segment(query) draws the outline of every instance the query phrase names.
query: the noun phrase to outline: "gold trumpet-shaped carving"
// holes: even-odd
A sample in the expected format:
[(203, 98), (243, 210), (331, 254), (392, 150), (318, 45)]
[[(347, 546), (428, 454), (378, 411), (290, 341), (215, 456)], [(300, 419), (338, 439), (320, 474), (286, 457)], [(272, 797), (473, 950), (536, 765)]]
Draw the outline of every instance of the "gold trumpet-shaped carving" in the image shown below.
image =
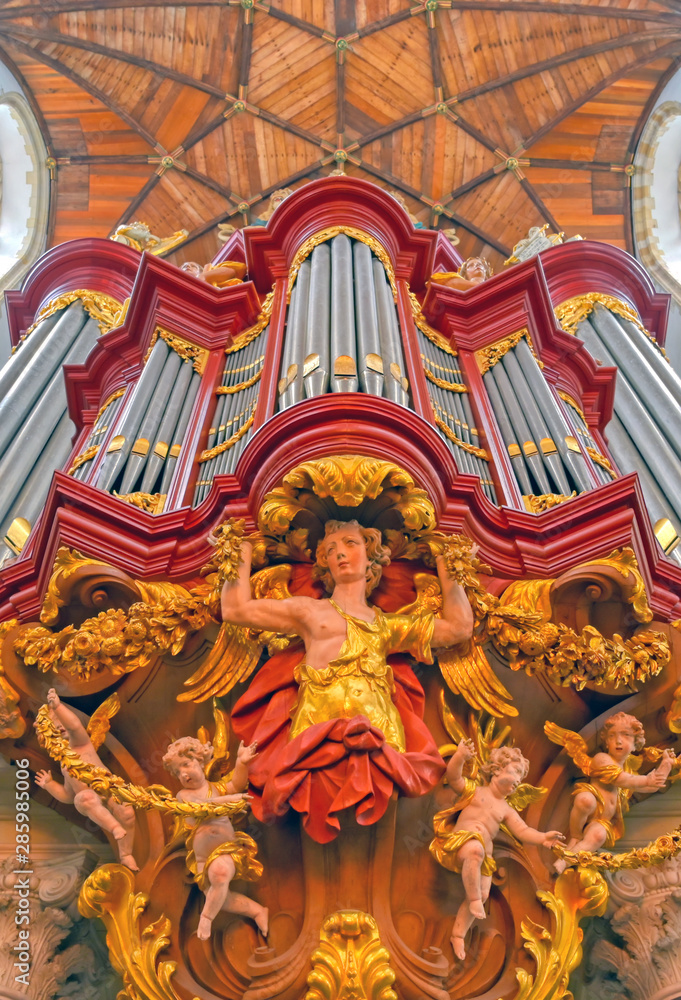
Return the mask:
[(395, 974), (390, 965), (390, 956), (380, 939), (378, 927), (374, 918), (365, 912), (353, 910), (340, 910), (328, 916), (322, 924), (319, 947), (312, 954), (313, 969), (308, 978), (308, 989), (304, 1000), (397, 1000), (397, 994), (392, 987), (395, 980)]
[(118, 995), (120, 1000), (181, 1000), (170, 982), (178, 964), (171, 960), (159, 961), (159, 954), (168, 946), (171, 921), (162, 914), (156, 921), (141, 929), (140, 918), (149, 901), (147, 894), (134, 892), (134, 874), (122, 865), (108, 864), (95, 870), (87, 879), (81, 888), (78, 904), (80, 915), (91, 919), (99, 916), (107, 930), (107, 942), (111, 963), (123, 978), (124, 988)]
[(534, 976), (523, 969), (516, 967), (516, 977), (520, 988), (513, 1000), (556, 1000), (573, 996), (568, 989), (569, 976), (581, 961), (582, 954), (580, 921), (584, 918), (603, 914), (608, 900), (608, 887), (602, 875), (592, 868), (566, 871), (556, 881), (555, 892), (539, 891), (536, 896), (552, 914), (551, 931), (529, 919), (522, 921), (521, 932), (527, 949), (536, 961), (536, 972)]

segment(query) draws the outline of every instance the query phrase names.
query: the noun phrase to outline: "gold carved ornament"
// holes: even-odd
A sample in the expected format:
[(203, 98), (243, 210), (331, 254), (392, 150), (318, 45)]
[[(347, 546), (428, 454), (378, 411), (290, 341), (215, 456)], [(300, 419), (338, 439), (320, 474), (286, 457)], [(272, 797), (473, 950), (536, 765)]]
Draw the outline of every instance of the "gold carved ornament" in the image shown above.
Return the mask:
[(92, 445), (74, 459), (72, 464), (68, 470), (67, 475), (73, 475), (77, 469), (95, 457), (99, 451), (99, 445)]
[(162, 340), (186, 362), (191, 362), (194, 369), (199, 375), (203, 375), (209, 355), (208, 350), (193, 343), (185, 338), (158, 325), (154, 331), (143, 364), (147, 362), (158, 339)]
[(637, 312), (629, 305), (611, 295), (597, 292), (590, 292), (569, 299), (554, 308), (554, 312), (563, 330), (576, 337), (579, 323), (588, 318), (597, 303), (602, 304), (608, 310), (633, 323), (657, 348), (663, 356), (669, 362), (666, 352), (656, 339), (644, 326)]
[(582, 932), (578, 925), (582, 919), (604, 914), (608, 898), (608, 886), (600, 872), (589, 868), (566, 871), (558, 877), (553, 892), (539, 891), (537, 897), (552, 915), (550, 930), (528, 918), (522, 921), (521, 932), (526, 948), (537, 964), (534, 976), (521, 968), (515, 968), (519, 989), (512, 1000), (557, 1000), (571, 997), (568, 987), (570, 974), (580, 963), (582, 956)]
[[(240, 428), (236, 431), (226, 440), (210, 449), (204, 450), (198, 457), (198, 463), (204, 463), (213, 459), (219, 455), (233, 447), (251, 428), (254, 422), (257, 399), (246, 409), (250, 409), (250, 414)], [(231, 424), (235, 422), (246, 412), (245, 410), (227, 423)]]
[(308, 988), (304, 1000), (399, 1000), (393, 986), (396, 976), (390, 965), (390, 954), (381, 941), (377, 923), (372, 916), (362, 911), (352, 910), (342, 910), (328, 916), (323, 922), (320, 933), (320, 943), (311, 955), (313, 968), (307, 980)]
[(104, 798), (112, 797), (116, 802), (132, 805), (136, 809), (148, 810), (153, 809), (162, 813), (199, 820), (210, 817), (239, 815), (248, 810), (247, 800), (223, 803), (179, 801), (166, 787), (155, 785), (148, 788), (127, 783), (124, 779), (102, 767), (84, 761), (70, 747), (67, 739), (62, 737), (50, 717), (48, 707), (44, 704), (39, 710), (34, 723), (39, 743), (44, 747), (51, 758), (67, 771), (74, 779), (83, 783)]
[(681, 853), (681, 828), (677, 828), (670, 833), (662, 835), (644, 847), (617, 854), (609, 852), (596, 853), (588, 851), (575, 852), (560, 844), (554, 844), (552, 850), (569, 865), (577, 868), (611, 872), (621, 870), (628, 870), (660, 864)]
[(229, 347), (224, 351), (228, 355), (234, 353), (245, 347), (258, 337), (268, 325), (270, 321), (274, 299), (274, 292), (270, 291), (265, 298), (262, 304), (260, 313), (254, 325), (238, 334), (233, 340)]
[(512, 334), (508, 335), (485, 347), (475, 352), (475, 357), (482, 376), (498, 363), (508, 352), (519, 344), (521, 340), (525, 338), (532, 354), (540, 368), (543, 368), (543, 364), (539, 359), (536, 353), (527, 326)]
[(395, 300), (397, 296), (397, 287), (393, 265), (384, 247), (374, 237), (360, 229), (350, 226), (338, 225), (323, 229), (312, 235), (299, 247), (294, 256), (289, 270), (288, 281), (287, 302), (289, 302), (292, 289), (295, 282), (302, 263), (316, 247), (338, 235), (343, 234), (367, 245), (384, 266)]
[[(656, 675), (670, 662), (671, 654), (667, 635), (647, 628), (626, 641), (616, 634), (608, 640), (592, 626), (585, 626), (579, 634), (565, 625), (555, 625), (549, 620), (551, 613), (549, 593), (553, 580), (531, 580), (511, 584), (503, 594), (499, 606), (489, 615), (486, 632), (513, 670), (524, 669), (527, 674), (543, 673), (553, 683), (559, 686), (573, 686), (580, 691), (588, 683), (603, 686), (624, 687)], [(619, 572), (627, 581), (632, 574), (636, 583), (628, 601), (637, 620), (643, 623), (651, 622), (652, 614), (633, 550), (624, 547), (605, 557), (579, 565), (607, 565)]]
[(454, 357), (458, 356), (457, 352), (445, 336), (429, 325), (423, 314), (420, 302), (415, 294), (410, 290), (408, 295), (414, 322), (417, 328), (433, 343), (440, 349), (447, 354)]
[(530, 513), (539, 514), (577, 496), (576, 491), (573, 491), (570, 495), (556, 494), (534, 495), (532, 494), (523, 496), (523, 500), (526, 510)]
[(485, 449), (470, 444), (464, 441), (455, 434), (451, 429), (437, 414), (435, 410), (436, 403), (431, 399), (431, 403), (433, 406), (433, 418), (436, 425), (445, 435), (451, 442), (455, 444), (463, 450), (487, 462), (491, 461)]
[[(6, 679), (3, 666), (0, 659), (0, 739), (19, 739), (26, 730), (26, 724), (19, 707), (19, 694)], [(8, 632), (20, 624), (16, 618), (0, 623), (0, 644), (3, 642)]]
[[(216, 595), (208, 582), (189, 591), (176, 584), (134, 582), (142, 600), (131, 605), (127, 613), (119, 609), (110, 609), (84, 621), (79, 628), (69, 625), (54, 634), (49, 628), (31, 625), (21, 628), (13, 646), (15, 652), (29, 665), (36, 665), (41, 672), (57, 672), (61, 670), (80, 680), (87, 680), (94, 674), (108, 669), (115, 677), (148, 666), (156, 655), (167, 653), (175, 655), (181, 651), (188, 637), (216, 620)], [(60, 549), (41, 615), (41, 621), (51, 625), (56, 620), (61, 600), (59, 595), (60, 583), (80, 566), (98, 562), (66, 549)]]
[(125, 502), (146, 512), (154, 515), (162, 513), (167, 498), (167, 494), (151, 494), (140, 492), (136, 492), (123, 495), (119, 494), (114, 491), (113, 495)]
[(147, 893), (135, 893), (134, 875), (128, 868), (117, 864), (106, 864), (96, 869), (86, 880), (81, 888), (78, 901), (78, 912), (87, 919), (100, 918), (106, 927), (109, 956), (112, 964), (123, 979), (124, 989), (118, 994), (119, 1000), (181, 1000), (170, 981), (177, 968), (177, 962), (169, 960), (159, 961), (159, 955), (170, 943), (171, 922), (162, 913), (156, 921), (141, 928), (139, 920), (149, 901)]
[(38, 313), (32, 325), (28, 328), (23, 336), (22, 341), (32, 333), (41, 322), (80, 299), (85, 310), (97, 323), (102, 334), (107, 333), (117, 325), (122, 306), (117, 300), (107, 294), (84, 289), (78, 289), (63, 294), (49, 301)]

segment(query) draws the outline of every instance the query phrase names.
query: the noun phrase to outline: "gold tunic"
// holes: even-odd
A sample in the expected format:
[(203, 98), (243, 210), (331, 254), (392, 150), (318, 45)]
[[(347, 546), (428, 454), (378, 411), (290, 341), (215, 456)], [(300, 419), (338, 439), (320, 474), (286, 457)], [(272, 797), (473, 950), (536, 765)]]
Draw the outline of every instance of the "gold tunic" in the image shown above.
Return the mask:
[(432, 663), (430, 645), (434, 624), (433, 614), (414, 616), (382, 613), (377, 607), (372, 623), (345, 614), (331, 598), (330, 604), (347, 622), (347, 634), (338, 656), (325, 667), (316, 668), (304, 663), (297, 665), (294, 676), (300, 687), (297, 700), (292, 711), (292, 722), (289, 739), (293, 739), (310, 726), (333, 719), (349, 719), (359, 715), (367, 717), (373, 726), (380, 729), (389, 745), (401, 752), (406, 750), (404, 728), (398, 710), (392, 699), (395, 688), (393, 672), (386, 659), (392, 653), (408, 653), (421, 662)]

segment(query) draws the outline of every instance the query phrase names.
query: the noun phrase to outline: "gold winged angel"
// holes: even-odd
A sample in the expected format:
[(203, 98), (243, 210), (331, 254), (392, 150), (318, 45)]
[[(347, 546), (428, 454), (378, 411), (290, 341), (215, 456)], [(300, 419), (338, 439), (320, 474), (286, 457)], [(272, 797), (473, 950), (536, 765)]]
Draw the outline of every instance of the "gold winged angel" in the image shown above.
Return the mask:
[[(473, 740), (463, 738), (448, 762), (446, 778), (458, 798), (453, 806), (436, 814), (433, 821), (435, 835), (430, 845), (430, 851), (438, 862), (447, 869), (461, 874), (466, 898), (459, 906), (452, 932), (451, 941), (455, 955), (460, 961), (465, 958), (465, 938), (474, 920), (486, 918), (484, 905), (488, 898), (493, 874), (497, 867), (493, 857), (493, 841), (501, 829), (521, 842), (550, 847), (564, 838), (559, 831), (542, 832), (528, 826), (518, 813), (547, 793), (546, 789), (535, 787), (525, 782), (530, 765), (518, 747), (493, 745), (491, 741), (478, 739), (477, 752)], [(471, 777), (464, 776), (464, 770), (469, 770)]]
[[(96, 792), (70, 774), (66, 767), (61, 767), (64, 784), (57, 782), (47, 770), (37, 772), (35, 782), (60, 802), (74, 805), (78, 811), (89, 818), (114, 839), (121, 863), (134, 871), (140, 870), (132, 853), (135, 828), (135, 813), (132, 806), (109, 799), (106, 803)], [(92, 715), (86, 729), (75, 713), (62, 703), (55, 689), (51, 687), (47, 696), (48, 713), (59, 734), (67, 739), (71, 750), (87, 763), (104, 769), (103, 764), (97, 752), (110, 728), (110, 721), (121, 707), (117, 693), (108, 697)]]
[(479, 693), (494, 692), (480, 669), (467, 673), (455, 645), (471, 637), (474, 617), (453, 563), (474, 560), (475, 552), (468, 540), (438, 538), (444, 549), (433, 558), (439, 577), (415, 573), (409, 562), (391, 565), (390, 550), (377, 529), (367, 529), (353, 521), (327, 521), (313, 564), (274, 567), (250, 577), (251, 565), (260, 558), (258, 537), (243, 539), (243, 526), (224, 526), (230, 542), (223, 555), (231, 570), (222, 593), (223, 626), (209, 660), (186, 682), (190, 689), (181, 700), (223, 694), (255, 669), (264, 637), (261, 629), (293, 633), (293, 642), (266, 662), (233, 709), (232, 728), (247, 745), (257, 740), (260, 754), (250, 773), (253, 813), (263, 821), (284, 813), (289, 806), (304, 813), (305, 831), (319, 842), (328, 842), (338, 833), (338, 812), (356, 805), (358, 822), (375, 823), (385, 810), (394, 786), (409, 797), (424, 794), (436, 785), (442, 773), (442, 760), (422, 719), (424, 694), (404, 654), (432, 663), (431, 646), (442, 650), (440, 665), (451, 686), (478, 701)]
[[(572, 793), (573, 799), (570, 815), (568, 850), (575, 852), (584, 851), (595, 851), (603, 847), (612, 848), (624, 832), (624, 814), (628, 811), (630, 798), (634, 792), (652, 793), (663, 788), (673, 768), (678, 772), (679, 765), (672, 750), (645, 746), (645, 731), (637, 718), (622, 711), (606, 719), (601, 732), (601, 751), (590, 758), (585, 740), (577, 733), (550, 722), (545, 723), (545, 732), (551, 741), (564, 747), (571, 758), (588, 780), (578, 782)], [(644, 776), (637, 773), (644, 762), (658, 763), (656, 767)], [(562, 873), (568, 863), (561, 857), (555, 864), (556, 871)]]

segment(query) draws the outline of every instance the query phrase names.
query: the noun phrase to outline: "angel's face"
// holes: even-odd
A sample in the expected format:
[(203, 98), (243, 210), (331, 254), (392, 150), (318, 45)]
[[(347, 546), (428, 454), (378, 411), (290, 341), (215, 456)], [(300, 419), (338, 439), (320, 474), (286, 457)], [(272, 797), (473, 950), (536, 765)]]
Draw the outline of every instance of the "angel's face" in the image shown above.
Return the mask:
[(514, 793), (522, 782), (524, 777), (524, 771), (522, 765), (511, 762), (493, 776), (491, 783), (495, 784), (500, 794), (506, 797)]
[(625, 759), (635, 750), (635, 737), (633, 732), (625, 723), (615, 723), (610, 727), (604, 739), (606, 749), (610, 756), (616, 760)]
[(366, 550), (366, 543), (357, 527), (349, 525), (348, 527), (328, 535), (324, 540), (324, 546), (329, 570), (335, 584), (352, 582), (356, 580), (366, 580), (367, 573), (370, 563)]
[(197, 789), (201, 787), (205, 784), (206, 780), (203, 769), (199, 761), (194, 758), (186, 757), (182, 757), (175, 766), (175, 773), (183, 788), (190, 789)]

